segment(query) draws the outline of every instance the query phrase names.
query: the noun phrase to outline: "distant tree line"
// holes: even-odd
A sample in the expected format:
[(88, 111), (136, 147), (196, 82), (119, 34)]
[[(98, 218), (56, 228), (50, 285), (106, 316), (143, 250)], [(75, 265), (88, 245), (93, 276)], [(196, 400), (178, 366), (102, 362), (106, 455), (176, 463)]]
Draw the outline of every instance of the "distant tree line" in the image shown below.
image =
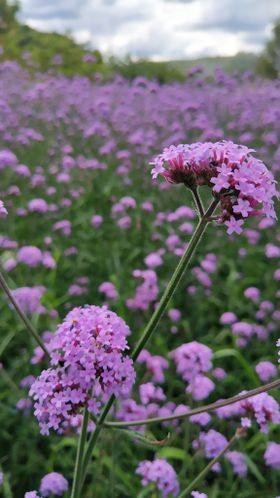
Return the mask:
[[(0, 60), (15, 60), (31, 70), (45, 71), (50, 70), (70, 76), (78, 74), (94, 78), (97, 72), (107, 78), (117, 73), (128, 79), (133, 79), (140, 76), (156, 80), (162, 83), (173, 81), (180, 81), (185, 78), (191, 65), (188, 61), (168, 62), (155, 62), (143, 59), (135, 61), (128, 57), (122, 60), (113, 57), (105, 62), (99, 50), (93, 50), (84, 44), (78, 44), (71, 38), (71, 34), (45, 33), (36, 30), (26, 25), (20, 23), (17, 16), (20, 8), (18, 1), (0, 0)], [(261, 54), (256, 61), (252, 53), (251, 62), (249, 53), (247, 60), (249, 69), (254, 68), (256, 72), (271, 78), (280, 78), (280, 18), (274, 23), (272, 37)], [(237, 69), (243, 71), (245, 67), (241, 64), (242, 54), (237, 54), (236, 58), (225, 58), (225, 70), (232, 66), (232, 70)], [(204, 59), (208, 66), (215, 62), (210, 59)]]

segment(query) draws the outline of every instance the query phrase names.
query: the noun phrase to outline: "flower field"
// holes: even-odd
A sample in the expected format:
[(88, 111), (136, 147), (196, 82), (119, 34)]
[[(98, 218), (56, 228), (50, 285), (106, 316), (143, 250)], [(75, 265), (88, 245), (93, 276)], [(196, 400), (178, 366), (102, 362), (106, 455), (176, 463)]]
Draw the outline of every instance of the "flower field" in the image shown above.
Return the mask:
[[(280, 498), (280, 390), (277, 341), (280, 337), (280, 230), (274, 210), (279, 211), (276, 181), (280, 170), (280, 82), (261, 79), (250, 73), (229, 75), (217, 69), (213, 78), (206, 77), (200, 69), (192, 71), (183, 83), (159, 84), (141, 77), (130, 82), (118, 76), (106, 82), (97, 73), (93, 80), (78, 76), (70, 78), (49, 73), (31, 75), (14, 62), (0, 63), (0, 116), (1, 223), (0, 366), (0, 477), (2, 498), (61, 496), (65, 498), (183, 498)], [(199, 411), (199, 407), (224, 400), (253, 389), (257, 392), (230, 403)], [(177, 270), (172, 291), (172, 273), (187, 252), (184, 271)], [(7, 294), (20, 306), (20, 318)]]

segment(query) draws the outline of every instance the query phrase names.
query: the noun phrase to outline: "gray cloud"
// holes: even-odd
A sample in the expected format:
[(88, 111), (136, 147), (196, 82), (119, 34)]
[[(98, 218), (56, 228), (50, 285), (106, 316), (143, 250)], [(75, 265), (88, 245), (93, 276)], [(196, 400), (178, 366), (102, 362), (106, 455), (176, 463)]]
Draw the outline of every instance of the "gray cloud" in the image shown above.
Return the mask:
[(22, 0), (22, 20), (43, 31), (56, 30), (62, 33), (69, 29), (78, 40), (90, 42), (92, 46), (106, 52), (122, 56), (129, 54), (136, 57), (150, 57), (159, 59), (193, 57), (212, 54), (223, 55), (235, 53), (240, 50), (253, 51), (260, 50), (268, 31), (269, 24), (280, 12), (279, 0), (223, 0), (82, 0)]
[(264, 2), (256, 0), (205, 0), (204, 5), (204, 14), (200, 21), (196, 22), (193, 28), (202, 29), (219, 29), (224, 31), (236, 33), (239, 32), (246, 32), (263, 31), (269, 22), (275, 19), (280, 13), (280, 5), (279, 0), (265, 0)]

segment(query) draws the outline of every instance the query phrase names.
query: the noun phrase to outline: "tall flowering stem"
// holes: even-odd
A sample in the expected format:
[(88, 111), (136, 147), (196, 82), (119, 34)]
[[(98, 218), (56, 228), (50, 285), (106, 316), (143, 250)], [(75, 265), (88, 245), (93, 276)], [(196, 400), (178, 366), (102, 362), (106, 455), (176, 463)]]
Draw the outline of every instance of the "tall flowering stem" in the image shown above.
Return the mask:
[(222, 449), (216, 457), (212, 459), (209, 463), (195, 478), (180, 494), (178, 498), (183, 498), (187, 496), (196, 486), (211, 469), (220, 459), (232, 446), (237, 440), (240, 436), (237, 431), (235, 435), (231, 438), (227, 445)]
[(215, 209), (218, 204), (219, 200), (214, 199), (206, 213), (201, 217), (199, 222), (186, 250), (173, 274), (159, 303), (143, 333), (138, 343), (131, 354), (131, 358), (135, 361), (153, 333), (157, 326), (166, 309), (168, 304), (174, 293), (184, 273), (187, 268), (194, 253), (205, 230), (211, 216), (215, 210)]
[(27, 329), (44, 352), (48, 358), (50, 357), (49, 353), (46, 347), (30, 321), (25, 314), (14, 297), (3, 275), (0, 270), (0, 286), (12, 304), (19, 317), (22, 321)]
[(82, 460), (87, 437), (87, 431), (88, 427), (89, 415), (87, 408), (85, 408), (84, 412), (82, 425), (80, 437), (79, 439), (75, 465), (73, 484), (71, 498), (73, 498), (79, 494), (80, 477), (81, 473)]
[(191, 417), (191, 416), (200, 414), (202, 413), (214, 411), (218, 409), (241, 401), (271, 390), (275, 389), (280, 387), (280, 379), (279, 379), (254, 389), (232, 397), (224, 400), (219, 401), (209, 404), (201, 406), (185, 412), (185, 413), (176, 414), (164, 417), (156, 417), (147, 419), (139, 420), (134, 420), (121, 422), (117, 421), (107, 422), (105, 423), (105, 427), (110, 428), (123, 428), (133, 426), (137, 426), (146, 425), (154, 423), (159, 423), (172, 421)]
[[(140, 339), (132, 352), (131, 357), (134, 362), (137, 359), (142, 350), (146, 345), (151, 336), (157, 327), (184, 273), (187, 268), (203, 234), (209, 222), (209, 219), (214, 212), (219, 202), (219, 199), (215, 198), (214, 199), (206, 212), (200, 217), (199, 222), (183, 256), (180, 260), (159, 303), (145, 329)], [(111, 396), (104, 408), (100, 416), (95, 429), (91, 436), (83, 461), (80, 492), (85, 478), (88, 465), (94, 448), (99, 435), (104, 425), (107, 416), (114, 402), (115, 397)], [(78, 495), (73, 494), (71, 498), (78, 498)]]

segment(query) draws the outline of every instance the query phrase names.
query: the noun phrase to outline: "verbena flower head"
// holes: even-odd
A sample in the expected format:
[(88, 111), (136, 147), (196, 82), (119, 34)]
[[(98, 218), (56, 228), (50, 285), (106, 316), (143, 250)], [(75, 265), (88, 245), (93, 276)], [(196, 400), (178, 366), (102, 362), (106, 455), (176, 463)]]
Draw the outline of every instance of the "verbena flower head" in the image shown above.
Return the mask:
[(175, 361), (177, 371), (182, 377), (186, 381), (190, 381), (197, 375), (209, 371), (212, 367), (212, 358), (213, 354), (211, 349), (207, 346), (196, 341), (193, 341), (188, 343), (183, 344), (170, 353), (170, 357)]
[(245, 477), (247, 473), (247, 465), (246, 458), (244, 454), (238, 451), (228, 451), (225, 456), (226, 459), (232, 464), (234, 472), (241, 477)]
[(264, 456), (264, 458), (266, 465), (270, 466), (273, 468), (280, 470), (280, 444), (278, 444), (274, 442), (268, 442), (266, 450)]
[(201, 493), (197, 491), (196, 492), (195, 490), (191, 492), (191, 496), (194, 498), (207, 498), (207, 495), (205, 493)]
[(200, 432), (198, 439), (193, 442), (194, 449), (197, 449), (202, 446), (204, 450), (206, 458), (211, 459), (216, 457), (225, 447), (228, 443), (227, 439), (220, 433), (211, 428), (208, 432)]
[(42, 434), (48, 434), (51, 427), (61, 433), (69, 425), (72, 417), (80, 412), (81, 408), (87, 406), (90, 412), (98, 414), (100, 403), (108, 398), (112, 393), (118, 397), (125, 396), (129, 393), (135, 379), (135, 373), (131, 359), (123, 354), (128, 348), (126, 337), (131, 332), (124, 321), (106, 307), (89, 306), (75, 308), (68, 314), (48, 345), (51, 357), (51, 367), (41, 373), (30, 389), (30, 395), (35, 399), (35, 414), (39, 422)]
[(255, 369), (257, 374), (262, 382), (268, 382), (269, 380), (277, 375), (277, 369), (275, 365), (269, 361), (261, 361), (256, 365)]
[(276, 424), (280, 422), (280, 409), (278, 402), (270, 395), (266, 393), (261, 393), (240, 402), (241, 409), (246, 411), (248, 415), (253, 415), (257, 423), (259, 424), (261, 432), (268, 432), (268, 422), (276, 423)]
[(262, 161), (255, 158), (252, 154), (253, 150), (241, 145), (236, 144), (230, 141), (223, 141), (214, 143), (208, 142), (204, 143), (182, 144), (165, 148), (162, 154), (158, 155), (153, 162), (152, 175), (154, 179), (160, 174), (171, 183), (182, 183), (193, 190), (198, 186), (206, 185), (211, 188), (213, 195), (219, 199), (221, 210), (219, 222), (227, 225), (229, 234), (236, 232), (241, 234), (244, 221), (248, 216), (263, 215), (267, 217), (276, 218), (274, 207), (273, 198), (279, 196), (276, 189), (274, 178)]
[(145, 460), (140, 463), (136, 471), (142, 478), (141, 482), (143, 486), (147, 486), (149, 483), (154, 482), (157, 488), (161, 493), (162, 498), (166, 498), (170, 496), (170, 495), (176, 497), (179, 493), (179, 485), (175, 471), (171, 465), (167, 461), (163, 459), (156, 459), (152, 461)]
[(64, 492), (68, 490), (68, 482), (64, 477), (62, 474), (55, 472), (51, 472), (43, 477), (40, 484), (40, 493), (44, 496), (42, 497), (47, 497), (50, 495), (61, 496)]
[(17, 259), (18, 261), (27, 265), (31, 267), (36, 267), (41, 264), (42, 260), (42, 253), (40, 249), (34, 246), (24, 246), (18, 250), (17, 255)]
[(20, 287), (12, 291), (13, 296), (17, 301), (22, 309), (26, 314), (32, 314), (36, 313), (41, 314), (46, 311), (45, 307), (40, 302), (42, 297), (45, 292), (45, 287), (41, 286), (35, 286), (33, 287)]

